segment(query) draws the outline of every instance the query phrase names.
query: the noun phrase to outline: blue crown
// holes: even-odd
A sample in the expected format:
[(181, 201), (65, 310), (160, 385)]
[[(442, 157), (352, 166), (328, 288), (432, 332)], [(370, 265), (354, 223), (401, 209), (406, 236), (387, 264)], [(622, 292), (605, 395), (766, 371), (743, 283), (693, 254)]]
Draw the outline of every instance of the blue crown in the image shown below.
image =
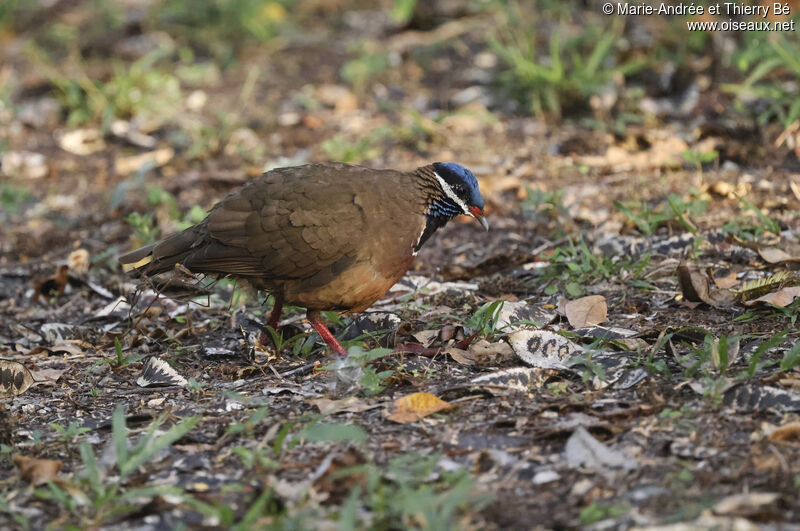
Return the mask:
[(479, 190), (477, 179), (469, 170), (457, 163), (446, 163), (436, 162), (433, 165), (435, 171), (447, 184), (451, 186), (456, 194), (470, 206), (476, 206), (483, 210), (484, 207), (484, 201)]

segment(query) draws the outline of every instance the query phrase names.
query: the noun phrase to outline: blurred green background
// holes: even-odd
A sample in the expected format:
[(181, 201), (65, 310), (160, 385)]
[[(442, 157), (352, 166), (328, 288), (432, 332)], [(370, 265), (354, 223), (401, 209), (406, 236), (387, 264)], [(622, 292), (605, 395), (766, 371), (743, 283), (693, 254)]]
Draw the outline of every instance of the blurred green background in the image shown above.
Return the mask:
[[(718, 148), (719, 163), (778, 164), (797, 171), (796, 138), (799, 111), (800, 43), (797, 31), (689, 32), (687, 22), (731, 18), (707, 16), (606, 16), (596, 1), (438, 0), (434, 1), (280, 0), (6, 0), (0, 4), (0, 153), (3, 161), (2, 208), (13, 213), (29, 197), (87, 185), (104, 192), (113, 209), (136, 210), (146, 203), (177, 205), (157, 193), (135, 194), (156, 167), (165, 180), (194, 171), (210, 173), (231, 186), (242, 181), (218, 175), (230, 171), (252, 176), (272, 167), (325, 159), (406, 168), (434, 159), (455, 160), (478, 167), (483, 174), (526, 149), (526, 138), (543, 130), (551, 136), (564, 127), (610, 134), (620, 141), (634, 128), (654, 129), (673, 123), (700, 139), (707, 135), (751, 142), (745, 146)], [(184, 210), (196, 205), (207, 206), (201, 191), (171, 190)], [(598, 152), (588, 136), (547, 149)], [(31, 184), (47, 175), (47, 188)]]
[[(603, 16), (599, 2), (484, 0), (418, 2), (414, 0), (371, 2), (332, 0), (160, 0), (111, 0), (49, 1), (7, 0), (0, 5), (0, 40), (3, 44), (4, 73), (0, 87), (4, 109), (13, 111), (17, 102), (35, 94), (50, 94), (59, 101), (59, 121), (71, 126), (97, 122), (107, 129), (114, 118), (139, 118), (152, 128), (176, 120), (193, 89), (219, 89), (241, 69), (249, 69), (250, 91), (265, 76), (274, 75), (272, 64), (288, 49), (321, 47), (322, 64), (300, 65), (297, 72), (280, 71), (298, 88), (321, 77), (350, 86), (364, 105), (378, 82), (390, 87), (405, 80), (398, 76), (411, 62), (417, 65), (422, 84), (462, 85), (468, 72), (475, 85), (491, 89), (491, 111), (586, 119), (642, 121), (649, 118), (641, 99), (680, 95), (694, 81), (702, 92), (717, 86), (738, 111), (764, 122), (777, 121), (785, 126), (797, 119), (800, 108), (796, 94), (800, 64), (797, 32), (718, 32), (688, 31), (686, 21), (715, 17), (649, 16)], [(431, 62), (454, 55), (477, 59), (472, 65), (453, 62), (451, 70), (440, 72)], [(395, 38), (409, 31), (427, 33), (404, 40)]]

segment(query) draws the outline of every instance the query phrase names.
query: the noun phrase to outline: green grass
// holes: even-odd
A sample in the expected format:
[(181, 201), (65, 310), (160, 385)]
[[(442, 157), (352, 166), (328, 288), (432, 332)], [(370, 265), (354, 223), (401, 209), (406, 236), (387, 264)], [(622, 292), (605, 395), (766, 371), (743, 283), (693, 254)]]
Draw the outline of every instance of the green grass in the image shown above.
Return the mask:
[(17, 214), (22, 204), (33, 199), (33, 194), (26, 188), (21, 187), (7, 181), (0, 183), (0, 213)]
[(348, 163), (360, 163), (366, 160), (374, 158), (378, 156), (382, 150), (380, 144), (385, 139), (390, 135), (391, 126), (384, 126), (374, 130), (370, 133), (356, 140), (347, 140), (344, 134), (339, 133), (323, 141), (321, 146), (327, 157), (332, 160)]
[(602, 25), (592, 24), (576, 34), (558, 21), (552, 22), (550, 32), (536, 31), (542, 24), (533, 3), (512, 2), (496, 13), (498, 21), (489, 44), (501, 61), (503, 67), (496, 78), (498, 85), (515, 99), (529, 112), (536, 115), (546, 114), (560, 116), (563, 111), (584, 105), (592, 95), (598, 94), (613, 85), (617, 77), (633, 74), (644, 66), (643, 62), (626, 60), (618, 49), (624, 26), (612, 17)]
[(744, 113), (754, 113), (758, 122), (764, 124), (776, 121), (787, 127), (800, 117), (800, 100), (796, 96), (797, 91), (796, 86), (800, 79), (800, 44), (795, 34), (790, 37), (780, 32), (743, 32), (743, 44), (732, 54), (731, 61), (738, 70), (748, 75), (742, 82), (726, 84), (721, 88), (737, 96), (737, 109)]
[(606, 519), (615, 519), (625, 514), (630, 508), (628, 504), (618, 504), (593, 502), (581, 509), (579, 515), (579, 519), (583, 525), (588, 526)]
[(534, 222), (544, 222), (551, 220), (568, 224), (572, 223), (571, 217), (566, 207), (563, 202), (565, 194), (565, 190), (543, 190), (526, 186), (526, 199), (522, 201), (521, 206), (524, 214)]
[(722, 230), (739, 238), (746, 241), (757, 241), (769, 235), (776, 236), (781, 233), (780, 224), (752, 203), (744, 198), (739, 198), (741, 211), (737, 217), (727, 222), (722, 228)]
[(113, 119), (136, 117), (149, 125), (171, 122), (181, 111), (184, 98), (178, 78), (168, 70), (158, 68), (158, 64), (163, 62), (167, 54), (160, 50), (154, 51), (131, 63), (127, 63), (117, 60), (112, 61), (112, 74), (105, 80), (90, 78), (88, 64), (78, 56), (68, 61), (72, 65), (67, 75), (63, 66), (53, 61), (44, 50), (32, 45), (29, 49), (29, 55), (36, 65), (44, 71), (54, 88), (54, 93), (67, 114), (66, 125), (75, 126), (100, 121), (104, 130), (108, 129)]
[(137, 212), (133, 212), (126, 217), (126, 221), (132, 230), (137, 241), (142, 245), (147, 245), (153, 243), (158, 239), (160, 232), (155, 223), (155, 219), (153, 213), (140, 214)]
[(707, 164), (719, 158), (719, 154), (715, 149), (704, 153), (697, 150), (688, 150), (682, 153), (682, 156), (687, 162), (695, 167), (698, 173), (702, 175), (703, 170), (702, 168), (703, 164)]
[(478, 336), (490, 340), (494, 338), (498, 331), (498, 320), (504, 304), (503, 300), (497, 300), (482, 304), (480, 308), (464, 323), (464, 326), (478, 334)]
[(479, 510), (490, 502), (490, 497), (476, 493), (474, 481), (466, 469), (462, 468), (452, 472), (438, 469), (437, 464), (441, 458), (437, 455), (425, 456), (413, 453), (392, 458), (384, 470), (371, 464), (357, 466), (335, 472), (334, 479), (342, 479), (355, 476), (363, 479), (363, 483), (354, 487), (338, 514), (339, 529), (362, 529), (366, 526), (371, 529), (382, 530), (397, 529), (398, 523), (402, 521), (405, 528), (438, 529), (444, 530), (461, 528), (458, 518), (460, 512), (468, 508), (473, 511)]
[[(705, 212), (709, 201), (691, 198), (687, 200), (676, 194), (669, 194), (665, 203), (656, 208), (652, 207), (648, 203), (641, 201), (629, 201), (623, 202), (614, 200), (614, 206), (633, 223), (643, 235), (653, 235), (657, 229), (667, 224), (671, 224), (680, 226), (687, 231), (695, 235), (698, 231), (690, 219)], [(695, 190), (692, 195), (696, 194)]]
[(48, 424), (58, 433), (57, 441), (65, 445), (73, 443), (76, 438), (85, 433), (91, 431), (91, 428), (80, 427), (78, 422), (73, 421), (66, 427), (53, 423)]
[(148, 29), (165, 31), (204, 55), (210, 55), (225, 68), (235, 62), (242, 47), (248, 44), (267, 44), (292, 25), (290, 6), (294, 3), (290, 0), (197, 0), (188, 3), (181, 0), (163, 0), (154, 4), (150, 10), (146, 22)]
[(615, 260), (606, 255), (593, 253), (581, 236), (577, 241), (570, 239), (568, 245), (556, 247), (549, 259), (549, 265), (540, 271), (535, 278), (535, 283), (545, 282), (544, 294), (553, 295), (563, 289), (569, 297), (578, 297), (584, 295), (588, 287), (601, 280), (625, 281), (640, 289), (650, 289), (649, 285), (644, 279), (644, 273), (651, 257), (645, 254), (634, 259), (627, 257)]
[(128, 487), (127, 480), (141, 467), (146, 465), (160, 452), (191, 431), (199, 421), (200, 417), (190, 417), (172, 426), (162, 433), (157, 432), (165, 420), (163, 416), (155, 421), (133, 444), (129, 444), (123, 408), (119, 406), (114, 411), (112, 422), (113, 441), (116, 454), (116, 476), (109, 476), (100, 470), (92, 445), (85, 441), (80, 443), (79, 451), (85, 469), (84, 474), (70, 479), (68, 489), (64, 483), (49, 482), (47, 487), (37, 489), (34, 493), (38, 498), (54, 503), (70, 514), (78, 526), (94, 526), (109, 522), (123, 515), (133, 513), (144, 504), (141, 500), (151, 500), (158, 496), (171, 495), (181, 497), (185, 495), (181, 489), (164, 486), (150, 486)]
[(379, 47), (376, 43), (369, 41), (363, 41), (356, 46), (351, 47), (355, 50), (360, 51), (358, 55), (344, 63), (340, 70), (341, 77), (351, 85), (356, 95), (361, 96), (365, 94), (368, 83), (378, 77), (389, 69), (391, 65), (388, 54), (377, 50)]

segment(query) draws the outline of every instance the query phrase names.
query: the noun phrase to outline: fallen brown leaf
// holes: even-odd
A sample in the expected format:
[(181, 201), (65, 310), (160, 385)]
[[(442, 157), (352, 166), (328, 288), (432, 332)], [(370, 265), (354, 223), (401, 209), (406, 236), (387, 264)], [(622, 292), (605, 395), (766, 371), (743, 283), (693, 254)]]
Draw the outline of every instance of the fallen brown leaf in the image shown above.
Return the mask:
[(640, 170), (663, 167), (679, 167), (682, 162), (681, 154), (690, 149), (687, 143), (681, 139), (673, 136), (668, 138), (660, 139), (654, 139), (649, 149), (632, 152), (621, 146), (610, 146), (603, 156), (585, 156), (579, 158), (580, 162), (589, 166), (598, 167), (609, 167), (617, 171), (622, 171), (635, 169)]
[(328, 415), (343, 412), (354, 412), (354, 413), (366, 411), (380, 406), (380, 403), (369, 403), (362, 399), (357, 397), (352, 396), (339, 400), (334, 400), (325, 398), (313, 399), (309, 402), (316, 406), (322, 414)]
[(785, 262), (800, 261), (800, 258), (793, 256), (779, 248), (770, 247), (757, 250), (759, 254), (767, 263), (775, 264)]
[(599, 295), (593, 295), (584, 297), (568, 302), (565, 306), (565, 313), (570, 324), (575, 328), (582, 328), (588, 326), (595, 326), (605, 321), (607, 317), (607, 305), (604, 297)]
[(54, 383), (58, 381), (58, 380), (65, 371), (66, 370), (55, 369), (50, 368), (46, 369), (42, 369), (31, 372), (32, 377), (35, 382), (49, 382)]
[(722, 289), (728, 289), (733, 287), (739, 284), (738, 273), (732, 270), (729, 274), (720, 276), (712, 276), (713, 281), (717, 288)]
[(684, 299), (691, 302), (703, 302), (708, 295), (709, 287), (707, 278), (700, 272), (690, 270), (688, 266), (680, 264), (677, 269), (678, 282)]
[(0, 360), (0, 397), (5, 398), (16, 396), (24, 392), (33, 384), (34, 380), (30, 371), (22, 364), (16, 361), (4, 360)]
[(726, 289), (712, 289), (708, 278), (705, 274), (698, 271), (691, 270), (686, 264), (680, 264), (677, 269), (678, 283), (685, 300), (692, 302), (704, 302), (716, 308), (724, 308), (732, 306), (735, 301), (735, 297), (733, 293)]
[(793, 421), (795, 422), (790, 422), (775, 429), (767, 438), (771, 441), (778, 441), (782, 442), (791, 441), (800, 441), (800, 421)]
[(55, 480), (59, 472), (63, 466), (63, 462), (56, 460), (31, 458), (23, 455), (16, 455), (12, 458), (14, 463), (20, 471), (21, 478), (35, 486)]
[(444, 401), (432, 394), (423, 392), (419, 392), (404, 396), (394, 401), (394, 409), (386, 418), (398, 423), (403, 423), (414, 422), (432, 414), (442, 411), (446, 411), (454, 408), (455, 406)]
[[(329, 454), (317, 468), (312, 479), (315, 491), (326, 494), (329, 500), (339, 502), (343, 501), (352, 490), (358, 485), (362, 486), (366, 481), (365, 473), (356, 467), (363, 464), (367, 461), (361, 450), (351, 447), (340, 453)], [(349, 469), (351, 473), (346, 473)]]
[(62, 134), (58, 136), (59, 147), (71, 153), (83, 156), (89, 155), (102, 150), (106, 147), (103, 137), (103, 133), (98, 129), (77, 129)]
[(784, 307), (789, 305), (798, 297), (800, 297), (800, 286), (790, 286), (781, 288), (777, 291), (759, 297), (750, 301), (746, 301), (744, 305), (751, 306), (759, 302), (771, 304), (775, 306)]
[(737, 494), (726, 497), (719, 501), (713, 508), (714, 513), (719, 514), (734, 514), (744, 516), (763, 513), (767, 506), (773, 505), (780, 497), (778, 493), (764, 492), (750, 492), (743, 494)]
[(468, 366), (481, 366), (497, 364), (503, 361), (512, 359), (515, 356), (513, 350), (509, 344), (503, 341), (492, 343), (483, 340), (470, 344), (466, 350), (455, 347), (444, 348), (443, 353), (450, 355), (453, 360), (460, 364)]
[(90, 256), (88, 250), (80, 248), (75, 250), (70, 253), (67, 259), (69, 269), (74, 272), (82, 275), (87, 273), (90, 265)]
[(174, 156), (174, 150), (169, 147), (168, 147), (136, 155), (119, 157), (115, 161), (115, 170), (117, 174), (125, 175), (133, 173), (137, 171), (146, 164), (151, 164), (156, 167), (162, 166), (171, 160)]

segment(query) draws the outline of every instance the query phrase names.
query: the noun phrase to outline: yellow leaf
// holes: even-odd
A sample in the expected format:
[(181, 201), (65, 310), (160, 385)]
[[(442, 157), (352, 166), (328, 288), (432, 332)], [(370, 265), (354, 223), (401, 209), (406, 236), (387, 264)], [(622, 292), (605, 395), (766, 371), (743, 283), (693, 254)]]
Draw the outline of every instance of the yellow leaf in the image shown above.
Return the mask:
[(394, 402), (394, 409), (391, 414), (387, 415), (387, 419), (400, 423), (405, 423), (417, 421), (425, 417), (438, 412), (452, 409), (456, 407), (430, 393), (420, 392), (401, 397)]
[(262, 9), (262, 16), (264, 21), (271, 22), (281, 22), (286, 19), (287, 13), (284, 7), (280, 3), (274, 2), (269, 2), (264, 5)]

